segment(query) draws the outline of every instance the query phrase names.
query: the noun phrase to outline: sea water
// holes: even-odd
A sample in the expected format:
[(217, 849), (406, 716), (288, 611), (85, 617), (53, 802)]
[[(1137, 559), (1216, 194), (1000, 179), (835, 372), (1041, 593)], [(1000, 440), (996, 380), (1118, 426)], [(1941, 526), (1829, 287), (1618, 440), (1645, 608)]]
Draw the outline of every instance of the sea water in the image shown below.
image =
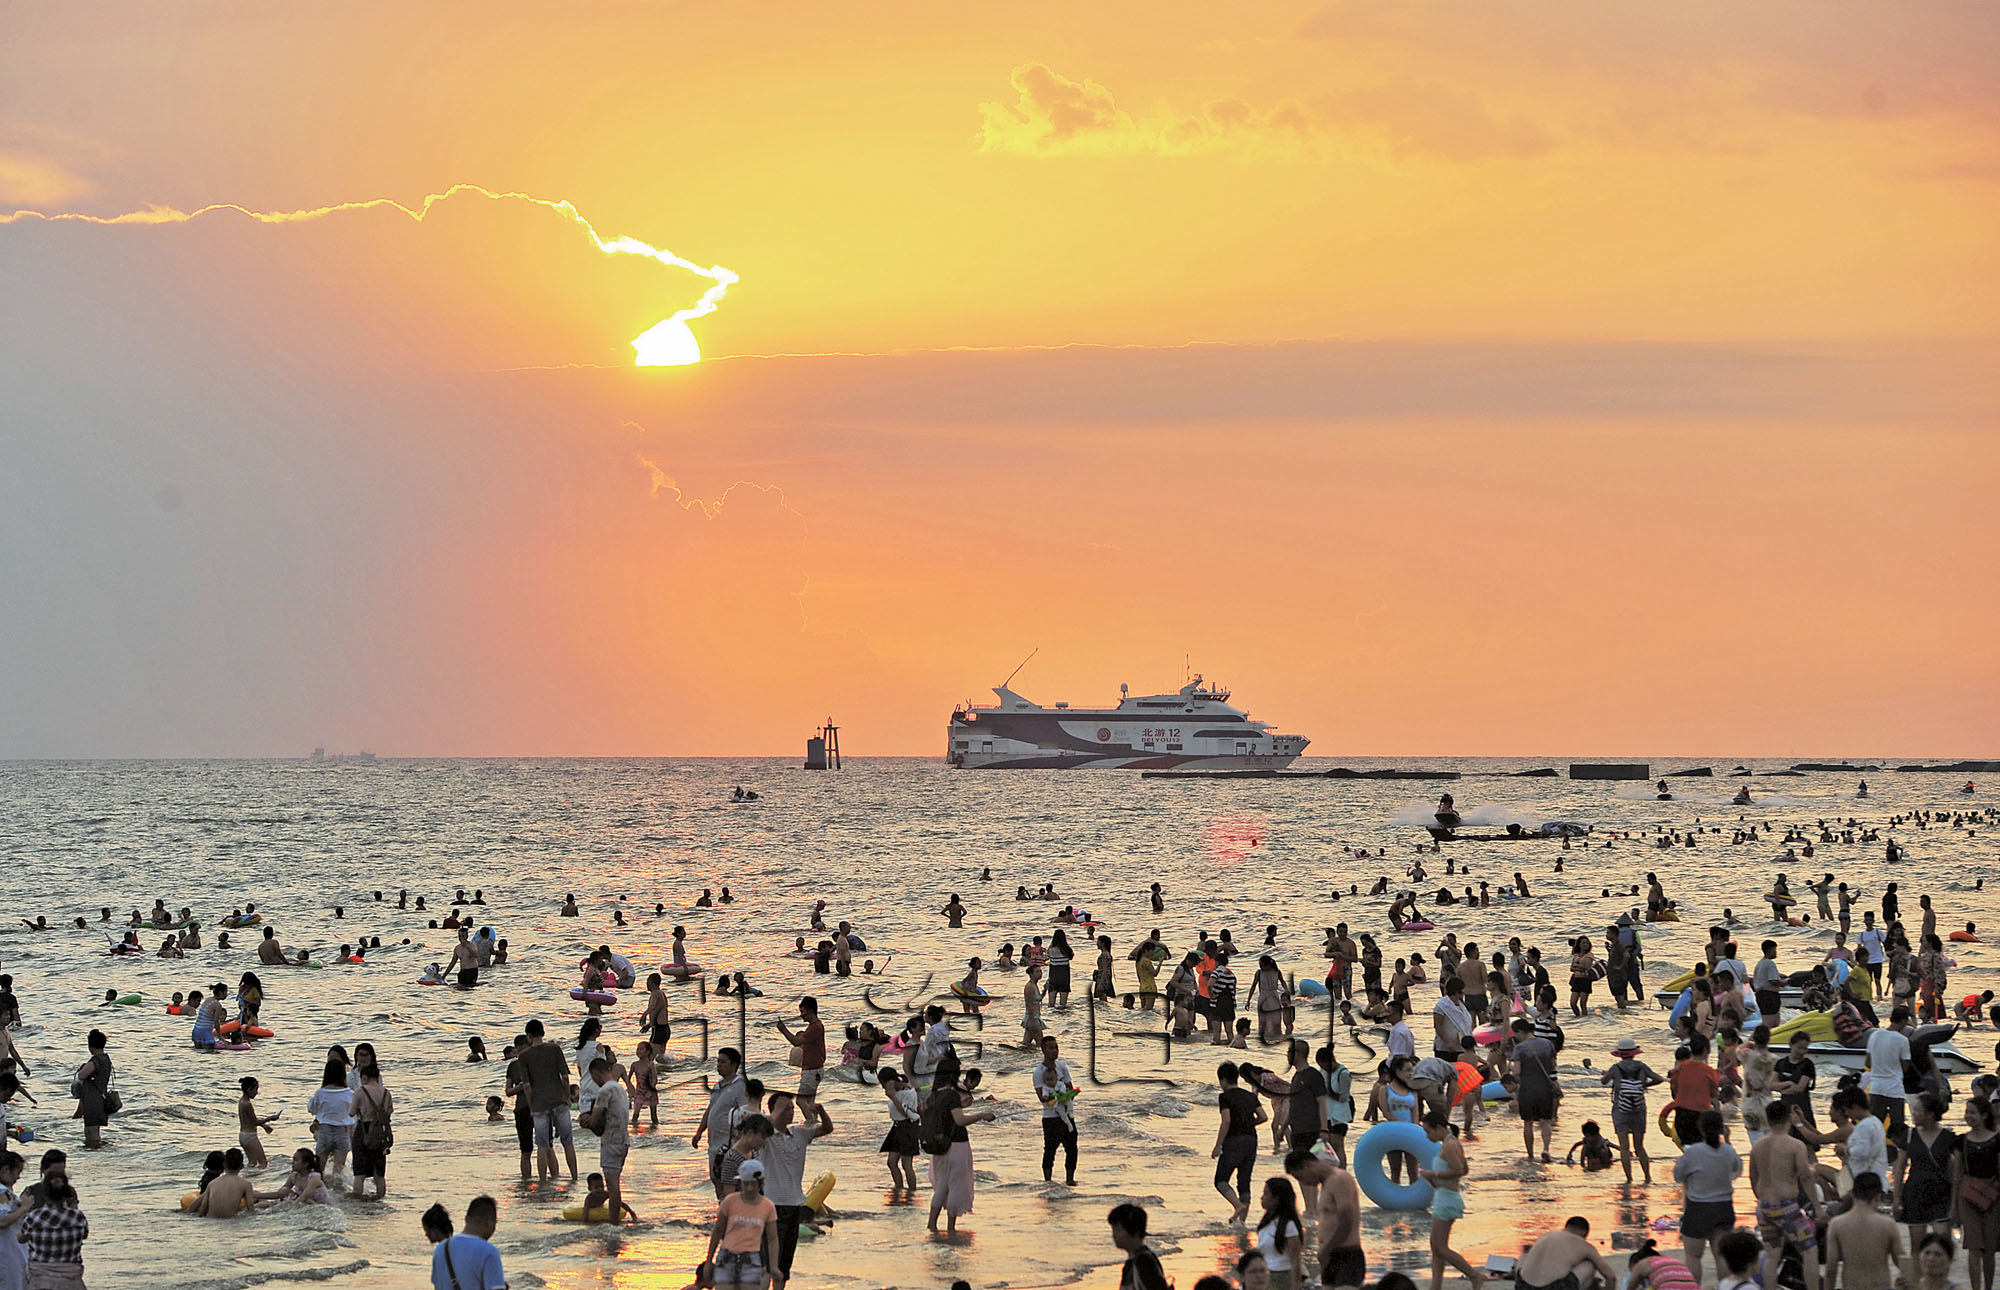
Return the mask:
[[(1566, 938), (1601, 933), (1633, 899), (1605, 897), (1657, 870), (1689, 921), (1645, 928), (1648, 992), (1699, 957), (1707, 924), (1733, 906), (1748, 960), (1767, 935), (1789, 969), (1819, 960), (1833, 929), (1778, 927), (1758, 898), (1782, 869), (1809, 913), (1805, 882), (1829, 871), (1869, 893), (1898, 880), (1912, 930), (1920, 892), (1935, 896), (1941, 932), (1974, 920), (2000, 933), (2000, 892), (1974, 890), (1996, 853), (1984, 826), (1895, 827), (1908, 860), (1886, 865), (1883, 844), (1819, 844), (1814, 860), (1782, 861), (1784, 825), (1983, 808), (1955, 776), (1878, 772), (1859, 801), (1853, 773), (1747, 778), (1675, 778), (1670, 803), (1646, 785), (1510, 776), (1564, 760), (1401, 762), (1465, 772), (1454, 784), (1355, 780), (1152, 781), (1124, 772), (955, 772), (929, 760), (852, 760), (843, 772), (803, 772), (794, 760), (19, 762), (0, 767), (8, 921), (0, 952), (32, 1032), (19, 1037), (41, 1105), (8, 1108), (45, 1145), (64, 1146), (91, 1225), (90, 1284), (189, 1287), (337, 1278), (351, 1286), (421, 1286), (430, 1257), (417, 1217), (435, 1199), (457, 1215), (482, 1191), (499, 1199), (498, 1242), (514, 1286), (687, 1286), (714, 1214), (701, 1151), (689, 1147), (714, 1047), (742, 1044), (754, 1077), (791, 1087), (778, 1021), (815, 993), (836, 1054), (844, 1026), (868, 1018), (891, 1031), (981, 957), (1050, 932), (1056, 905), (1013, 898), (1046, 883), (1096, 916), (1113, 940), (1121, 992), (1135, 985), (1125, 953), (1154, 926), (1177, 953), (1219, 928), (1300, 978), (1323, 975), (1322, 929), (1338, 921), (1376, 933), (1390, 962), (1453, 932), (1489, 953), (1515, 934), (1542, 946), (1561, 991)], [(925, 1232), (927, 1194), (891, 1205), (880, 1143), (888, 1122), (880, 1090), (828, 1079), (822, 1090), (836, 1133), (812, 1146), (805, 1174), (837, 1173), (831, 1230), (799, 1247), (800, 1287), (1113, 1285), (1106, 1210), (1123, 1199), (1145, 1204), (1170, 1273), (1182, 1286), (1234, 1259), (1244, 1239), (1211, 1186), (1217, 1047), (1161, 1043), (1159, 1015), (1085, 1005), (1093, 954), (1076, 934), (1074, 1005), (1046, 1015), (1080, 1081), (1078, 1187), (1041, 1183), (1039, 1114), (1020, 1041), (1020, 973), (985, 973), (996, 1001), (959, 1045), (997, 1100), (998, 1122), (973, 1126), (978, 1200), (955, 1242)], [(583, 1009), (566, 995), (589, 948), (609, 943), (645, 971), (665, 960), (675, 923), (710, 974), (741, 971), (766, 994), (745, 1004), (673, 983), (674, 1038), (661, 1073), (661, 1128), (635, 1134), (624, 1190), (644, 1222), (619, 1232), (560, 1220), (581, 1190), (522, 1186), (512, 1123), (487, 1124), (481, 1102), (502, 1088), (501, 1050), (532, 1016), (571, 1049)], [(330, 1044), (374, 1043), (397, 1109), (386, 1202), (279, 1208), (238, 1222), (201, 1221), (175, 1211), (209, 1151), (235, 1145), (238, 1077), (259, 1076), (261, 1113), (283, 1110), (259, 1186), (276, 1187), (288, 1152), (310, 1142), (307, 1104)], [(1629, 1249), (1654, 1219), (1679, 1214), (1677, 1189), (1522, 1160), (1518, 1121), (1503, 1114), (1479, 1126), (1456, 1244), (1478, 1261), (1583, 1213), (1606, 1249)], [(1436, 933), (1392, 935), (1381, 898), (1330, 896), (1385, 874), (1400, 887), (1441, 787), (1474, 822), (1588, 824), (1587, 840), (1446, 844), (1424, 889), (1528, 878), (1534, 899), (1432, 910)], [(1635, 1033), (1663, 1073), (1674, 1047), (1650, 998), (1620, 1015), (1600, 987), (1590, 1017), (1569, 1020), (1558, 1154), (1610, 1106), (1596, 1079), (1618, 1038)], [(259, 970), (274, 1037), (241, 1054), (196, 1052), (187, 1020), (163, 1014), (169, 994), (236, 978)], [(510, 941), (511, 958), (470, 992), (416, 984), (425, 965), (448, 957), (456, 933), (431, 927), (460, 887), (486, 893), (477, 917)], [(197, 911), (206, 947), (180, 961), (106, 958), (107, 935), (156, 899)], [(106, 1031), (125, 1108), (89, 1154), (65, 1092), (91, 1026)], [(258, 968), (252, 928), (215, 950), (220, 916), (253, 900), (287, 944), (329, 960), (341, 942), (381, 936), (367, 967)], [(868, 940), (852, 978), (819, 976), (789, 951), (819, 898)], [(1422, 1266), (1428, 1221), (1363, 1205), (1370, 1268)], [(1364, 1104), (1380, 1038), (1331, 1025), (1323, 1002), (1299, 1008), (1297, 1032), (1319, 1044), (1330, 1034)], [(1987, 946), (1954, 946), (1953, 997), (1995, 985)], [(630, 1063), (643, 989), (606, 1011), (606, 1040)], [(1699, 828), (1696, 848), (1657, 849), (1655, 830)], [(144, 994), (143, 1007), (97, 1007), (107, 987)], [(693, 909), (700, 890), (728, 885), (733, 906)], [(958, 931), (939, 912), (955, 891), (971, 911)], [(1984, 1028), (1959, 1038), (1968, 1056), (1991, 1062)], [(577, 1130), (581, 1171), (595, 1169), (596, 1138)], [(465, 1062), (469, 1035), (483, 1036), (494, 1062)], [(394, 908), (401, 889), (428, 897), (429, 913)], [(1656, 1177), (1669, 1178), (1672, 1148), (1655, 1135)], [(1774, 825), (1755, 842), (1731, 845), (1744, 822)], [(1282, 1069), (1282, 1049), (1255, 1046), (1249, 1059)], [(13, 920), (38, 914), (58, 927), (34, 934)], [(1167, 912), (1150, 912), (1148, 884), (1163, 884)], [(1444, 859), (1462, 860), (1470, 876), (1443, 878)], [(558, 916), (564, 894), (575, 893), (581, 917)], [(1254, 962), (1237, 963), (1246, 1004)], [(1263, 1155), (1255, 1187), (1280, 1166)], [(1756, 804), (1729, 804), (1747, 782)]]

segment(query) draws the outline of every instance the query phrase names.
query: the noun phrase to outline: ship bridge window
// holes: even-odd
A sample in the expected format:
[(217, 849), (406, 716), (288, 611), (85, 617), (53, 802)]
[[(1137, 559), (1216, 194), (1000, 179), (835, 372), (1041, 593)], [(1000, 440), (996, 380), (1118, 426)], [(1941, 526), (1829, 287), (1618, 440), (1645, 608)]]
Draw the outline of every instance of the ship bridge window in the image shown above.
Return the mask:
[(1234, 739), (1240, 737), (1243, 732), (1232, 730), (1203, 730), (1195, 732), (1195, 738), (1215, 738)]
[(1185, 706), (1178, 700), (1164, 701), (1138, 700), (1136, 706), (1144, 708), (1171, 709), (1179, 710)]

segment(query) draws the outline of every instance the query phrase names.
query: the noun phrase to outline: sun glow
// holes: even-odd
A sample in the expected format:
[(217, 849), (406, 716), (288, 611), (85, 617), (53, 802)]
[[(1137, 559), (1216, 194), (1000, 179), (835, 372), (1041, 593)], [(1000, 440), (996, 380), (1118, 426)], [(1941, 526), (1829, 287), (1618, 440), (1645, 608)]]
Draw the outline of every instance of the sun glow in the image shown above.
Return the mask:
[(157, 206), (112, 216), (26, 210), (0, 213), (0, 225), (26, 220), (114, 225), (157, 225), (186, 223), (206, 215), (231, 212), (268, 225), (310, 221), (345, 212), (390, 208), (421, 224), (435, 206), (459, 195), (473, 195), (496, 201), (520, 201), (551, 210), (580, 228), (603, 255), (638, 255), (665, 266), (693, 273), (711, 284), (691, 307), (680, 309), (633, 340), (636, 367), (693, 365), (701, 360), (700, 346), (687, 323), (714, 312), (739, 275), (719, 265), (702, 266), (631, 236), (603, 237), (570, 201), (547, 199), (519, 192), (491, 190), (478, 185), (459, 184), (426, 196), (414, 207), (389, 198), (366, 199), (301, 210), (266, 212), (231, 203), (215, 203), (189, 211)]
[(698, 342), (685, 321), (677, 316), (662, 321), (632, 341), (636, 367), (678, 366), (698, 363), (702, 357)]

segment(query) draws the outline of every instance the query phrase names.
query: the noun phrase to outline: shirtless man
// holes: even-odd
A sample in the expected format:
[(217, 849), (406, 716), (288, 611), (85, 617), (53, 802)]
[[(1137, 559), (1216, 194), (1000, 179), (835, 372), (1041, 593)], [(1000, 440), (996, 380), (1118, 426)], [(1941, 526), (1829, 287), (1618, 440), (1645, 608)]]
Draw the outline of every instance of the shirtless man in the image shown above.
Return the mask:
[(1574, 1216), (1567, 1220), (1563, 1228), (1540, 1236), (1522, 1257), (1516, 1272), (1520, 1290), (1605, 1290), (1620, 1283), (1596, 1247), (1588, 1240), (1589, 1224), (1585, 1218)]
[(1774, 1285), (1784, 1249), (1789, 1244), (1799, 1253), (1807, 1290), (1819, 1290), (1819, 1265), (1815, 1225), (1818, 1214), (1812, 1155), (1806, 1144), (1788, 1133), (1792, 1106), (1778, 1100), (1766, 1105), (1768, 1132), (1751, 1150), (1749, 1166), (1750, 1183), (1757, 1203), (1756, 1228), (1765, 1248), (1761, 1266), (1765, 1285)]
[(1317, 1210), (1320, 1238), (1318, 1255), (1322, 1271), (1322, 1285), (1332, 1290), (1341, 1287), (1362, 1287), (1367, 1281), (1366, 1259), (1362, 1248), (1360, 1224), (1360, 1193), (1354, 1176), (1346, 1169), (1331, 1165), (1322, 1185)]
[(647, 977), (648, 1001), (640, 1020), (640, 1028), (648, 1032), (648, 1039), (657, 1053), (663, 1053), (671, 1034), (669, 1002), (662, 988), (662, 975), (656, 972)]
[(249, 1208), (254, 1191), (249, 1181), (242, 1176), (245, 1159), (242, 1149), (232, 1148), (225, 1153), (224, 1172), (212, 1181), (193, 1207), (194, 1214), (212, 1218), (233, 1219)]
[(275, 928), (267, 926), (257, 950), (260, 965), (285, 965), (287, 961), (282, 947), (278, 940)]
[(477, 950), (471, 945), (469, 927), (461, 926), (458, 930), (459, 939), (452, 952), (452, 963), (457, 972), (457, 983), (460, 988), (471, 988), (477, 984), (478, 974)]
[(1338, 924), (1328, 942), (1329, 957), (1333, 960), (1330, 976), (1332, 981), (1331, 994), (1336, 999), (1352, 999), (1352, 970), (1360, 955), (1358, 945), (1349, 932), (1347, 924), (1343, 922)]
[(1882, 1182), (1878, 1175), (1868, 1171), (1855, 1178), (1852, 1191), (1853, 1206), (1828, 1224), (1826, 1282), (1829, 1290), (1844, 1286), (1846, 1290), (1888, 1290), (1897, 1283), (1899, 1270), (1907, 1275), (1902, 1229), (1893, 1218), (1881, 1211)]

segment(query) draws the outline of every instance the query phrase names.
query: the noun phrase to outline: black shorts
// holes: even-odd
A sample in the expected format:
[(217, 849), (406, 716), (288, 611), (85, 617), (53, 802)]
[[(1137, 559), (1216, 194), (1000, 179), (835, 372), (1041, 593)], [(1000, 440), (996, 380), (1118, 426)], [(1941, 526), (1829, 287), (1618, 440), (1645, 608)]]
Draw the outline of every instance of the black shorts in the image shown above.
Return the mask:
[(1523, 1097), (1517, 1095), (1517, 1111), (1522, 1121), (1531, 1123), (1554, 1120), (1556, 1116), (1555, 1098), (1543, 1096)]
[(1331, 1250), (1327, 1252), (1322, 1267), (1322, 1284), (1330, 1290), (1335, 1287), (1361, 1287), (1367, 1283), (1367, 1267), (1364, 1253), (1360, 1248)]
[(1258, 1152), (1258, 1140), (1254, 1134), (1225, 1137), (1216, 1162), (1213, 1183), (1220, 1188), (1234, 1175), (1236, 1193), (1247, 1203), (1251, 1176)]
[(1907, 1103), (1905, 1098), (1871, 1094), (1869, 1098), (1870, 1112), (1882, 1121), (1888, 1134), (1894, 1139), (1904, 1129)]
[(666, 1045), (671, 1036), (671, 1022), (662, 1022), (651, 1027), (649, 1041), (657, 1051)]
[(457, 982), (460, 987), (469, 988), (477, 984), (478, 971), (476, 967), (462, 969), (457, 976)]
[(1699, 1202), (1687, 1201), (1684, 1206), (1680, 1232), (1685, 1240), (1696, 1241), (1705, 1240), (1731, 1230), (1735, 1225), (1736, 1216), (1731, 1201)]
[(516, 1105), (513, 1115), (519, 1149), (523, 1156), (531, 1154), (534, 1149), (533, 1115), (526, 1105)]

